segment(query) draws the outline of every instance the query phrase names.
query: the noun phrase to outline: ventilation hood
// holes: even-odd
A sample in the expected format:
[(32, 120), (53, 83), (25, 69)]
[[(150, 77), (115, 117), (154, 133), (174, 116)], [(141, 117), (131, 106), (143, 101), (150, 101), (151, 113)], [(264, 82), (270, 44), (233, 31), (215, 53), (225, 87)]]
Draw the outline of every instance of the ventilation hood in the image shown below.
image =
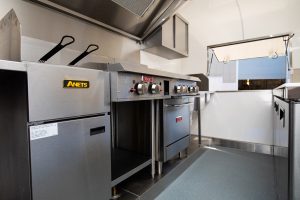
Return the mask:
[(132, 39), (138, 40), (142, 40), (150, 34), (178, 9), (181, 5), (188, 0), (71, 0), (26, 0), (28, 1), (35, 2), (60, 11), (85, 20), (126, 36)]

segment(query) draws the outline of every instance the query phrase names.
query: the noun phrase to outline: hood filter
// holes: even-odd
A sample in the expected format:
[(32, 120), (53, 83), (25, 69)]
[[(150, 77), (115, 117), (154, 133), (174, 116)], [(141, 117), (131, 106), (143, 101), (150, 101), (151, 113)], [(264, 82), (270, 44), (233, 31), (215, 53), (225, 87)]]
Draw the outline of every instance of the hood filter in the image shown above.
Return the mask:
[(142, 17), (148, 9), (152, 4), (155, 1), (153, 0), (111, 0), (120, 6), (131, 12), (136, 15), (140, 17)]

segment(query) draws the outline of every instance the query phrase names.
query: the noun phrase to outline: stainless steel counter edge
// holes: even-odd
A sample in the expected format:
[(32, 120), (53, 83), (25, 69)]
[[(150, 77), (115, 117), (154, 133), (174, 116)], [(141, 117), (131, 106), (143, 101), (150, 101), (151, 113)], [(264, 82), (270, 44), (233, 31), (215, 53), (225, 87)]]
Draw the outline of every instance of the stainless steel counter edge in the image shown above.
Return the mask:
[[(71, 68), (72, 66), (63, 65), (53, 64), (44, 63), (32, 62), (25, 61), (21, 62), (12, 61), (4, 60), (0, 60), (0, 70), (18, 71), (20, 71), (27, 72), (28, 64), (40, 64), (42, 66), (49, 66), (65, 68)], [(94, 70), (96, 69), (83, 68), (77, 67), (73, 67), (74, 69), (79, 70)]]
[(131, 63), (122, 62), (118, 63), (86, 63), (81, 66), (88, 67), (90, 67), (94, 69), (104, 70), (114, 72), (127, 72), (141, 74), (149, 75), (153, 75), (161, 77), (172, 78), (183, 80), (195, 81), (200, 82), (200, 79), (196, 77), (179, 74), (155, 69), (147, 67), (146, 65)]
[(26, 64), (22, 62), (9, 61), (5, 60), (0, 60), (0, 70), (18, 71), (21, 71), (26, 72), (27, 70)]
[(279, 89), (292, 88), (300, 87), (300, 83), (296, 82), (297, 83), (286, 83), (279, 86), (273, 89), (275, 90)]

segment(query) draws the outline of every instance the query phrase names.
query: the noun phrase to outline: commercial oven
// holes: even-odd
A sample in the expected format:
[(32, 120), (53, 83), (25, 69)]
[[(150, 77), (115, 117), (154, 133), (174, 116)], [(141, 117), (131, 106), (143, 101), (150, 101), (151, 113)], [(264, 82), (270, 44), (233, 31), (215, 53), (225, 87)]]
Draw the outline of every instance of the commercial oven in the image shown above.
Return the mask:
[(165, 162), (171, 159), (180, 152), (184, 150), (189, 146), (190, 138), (190, 105), (191, 103), (188, 98), (176, 98), (174, 99), (168, 99), (160, 101), (160, 119), (159, 124), (160, 122), (159, 135), (159, 151), (158, 158), (161, 162)]

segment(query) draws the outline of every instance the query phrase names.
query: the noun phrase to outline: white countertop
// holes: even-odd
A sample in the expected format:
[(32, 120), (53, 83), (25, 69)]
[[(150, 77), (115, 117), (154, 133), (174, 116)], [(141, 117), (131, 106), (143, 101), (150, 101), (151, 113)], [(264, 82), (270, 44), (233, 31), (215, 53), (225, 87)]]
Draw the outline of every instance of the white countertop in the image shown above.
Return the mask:
[(274, 89), (274, 90), (278, 89), (287, 88), (293, 88), (300, 87), (300, 83), (286, 83), (284, 84), (283, 84)]

